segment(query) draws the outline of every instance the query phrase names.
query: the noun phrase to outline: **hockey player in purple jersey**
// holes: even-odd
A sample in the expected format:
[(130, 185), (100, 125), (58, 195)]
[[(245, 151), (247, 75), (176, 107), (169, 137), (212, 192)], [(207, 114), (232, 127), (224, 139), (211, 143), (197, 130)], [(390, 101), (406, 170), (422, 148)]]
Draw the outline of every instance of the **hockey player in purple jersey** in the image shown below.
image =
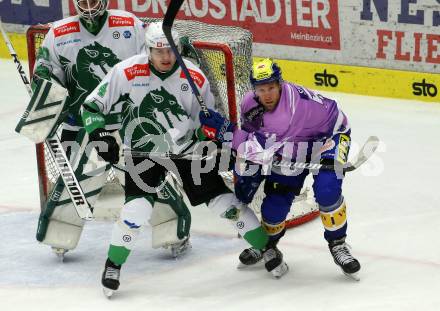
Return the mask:
[[(238, 199), (245, 203), (251, 202), (261, 182), (265, 180), (264, 190), (265, 196), (261, 207), (262, 223), (270, 237), (270, 241), (266, 249), (260, 250), (254, 248), (246, 249), (238, 256), (242, 265), (252, 265), (263, 259), (268, 271), (279, 278), (289, 269), (276, 245), (285, 232), (285, 220), (295, 196), (299, 194), (309, 170), (282, 175), (261, 169), (275, 158), (288, 155), (292, 161), (309, 161), (318, 159), (319, 163), (342, 165), (347, 161), (350, 143), (350, 127), (346, 117), (335, 101), (303, 87), (283, 81), (279, 66), (268, 58), (255, 63), (251, 75), (251, 83), (254, 89), (244, 96), (241, 106), (241, 129), (235, 127), (232, 146), (237, 152), (237, 158), (246, 159), (247, 168), (253, 165), (256, 170), (247, 169), (245, 173), (235, 170), (236, 174), (235, 193)], [(357, 279), (356, 273), (360, 270), (360, 264), (351, 254), (349, 248), (345, 242), (347, 229), (346, 206), (342, 192), (343, 172), (322, 170), (314, 174), (313, 188), (316, 201), (319, 205), (322, 222), (324, 226), (324, 237), (328, 243), (330, 252), (336, 264), (341, 267), (344, 273)], [(208, 119), (208, 126), (215, 127)]]

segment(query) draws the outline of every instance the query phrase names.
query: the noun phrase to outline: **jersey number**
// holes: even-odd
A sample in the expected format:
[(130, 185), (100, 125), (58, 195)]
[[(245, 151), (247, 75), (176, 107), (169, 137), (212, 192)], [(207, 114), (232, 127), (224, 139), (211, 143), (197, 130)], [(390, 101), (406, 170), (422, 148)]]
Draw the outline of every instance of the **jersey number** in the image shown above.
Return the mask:
[(319, 103), (319, 104), (323, 105), (323, 99), (325, 99), (326, 98), (319, 93), (299, 86), (295, 86), (299, 93), (301, 98)]

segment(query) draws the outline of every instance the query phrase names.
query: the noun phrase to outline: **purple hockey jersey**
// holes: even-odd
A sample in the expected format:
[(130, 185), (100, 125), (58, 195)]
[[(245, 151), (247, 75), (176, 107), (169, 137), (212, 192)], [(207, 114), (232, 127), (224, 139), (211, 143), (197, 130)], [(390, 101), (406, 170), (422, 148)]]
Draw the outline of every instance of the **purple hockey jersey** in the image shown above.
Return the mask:
[(350, 130), (347, 118), (344, 113), (340, 110), (336, 101), (325, 97), (313, 91), (291, 83), (283, 82), (281, 95), (277, 107), (272, 111), (265, 111), (263, 106), (258, 102), (253, 91), (249, 92), (244, 96), (241, 106), (241, 119), (242, 129), (234, 130), (233, 148), (237, 150), (249, 160), (259, 162), (257, 158), (264, 162), (263, 158), (270, 160), (275, 152), (282, 153), (283, 148), (289, 145), (291, 150), (290, 154), (295, 157), (299, 143), (311, 144), (315, 142), (324, 142), (329, 138), (338, 133), (345, 133)]

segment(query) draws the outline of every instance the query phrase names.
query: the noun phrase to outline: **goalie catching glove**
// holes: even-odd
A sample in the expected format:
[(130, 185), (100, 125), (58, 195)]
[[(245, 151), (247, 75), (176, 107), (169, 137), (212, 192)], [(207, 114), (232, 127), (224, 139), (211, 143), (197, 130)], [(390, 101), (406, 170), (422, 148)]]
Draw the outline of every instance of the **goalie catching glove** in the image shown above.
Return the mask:
[(100, 157), (111, 164), (116, 164), (119, 160), (119, 146), (115, 138), (111, 134), (110, 132), (101, 128), (97, 128), (93, 132), (89, 134), (90, 141), (97, 142), (96, 147), (97, 152)]
[(219, 113), (211, 109), (208, 109), (210, 115), (208, 118), (202, 111), (199, 113), (199, 117), (201, 125), (201, 131), (204, 137), (212, 140), (216, 140), (222, 143), (225, 139), (224, 135), (228, 132), (233, 132), (235, 125), (228, 120)]

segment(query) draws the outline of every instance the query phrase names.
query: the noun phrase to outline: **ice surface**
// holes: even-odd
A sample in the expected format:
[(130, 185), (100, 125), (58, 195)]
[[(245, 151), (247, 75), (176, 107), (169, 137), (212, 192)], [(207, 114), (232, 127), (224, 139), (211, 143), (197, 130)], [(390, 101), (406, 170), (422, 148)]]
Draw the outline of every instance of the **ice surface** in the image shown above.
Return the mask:
[(64, 263), (59, 262), (48, 247), (37, 243), (35, 239), (39, 205), (34, 145), (15, 133), (14, 128), (26, 106), (27, 95), (10, 60), (0, 60), (0, 144), (0, 237), (0, 310), (96, 310), (248, 310), (400, 310), (439, 310), (440, 300), (440, 195), (438, 178), (440, 171), (440, 105), (435, 104), (333, 93), (327, 95), (337, 98), (350, 119), (354, 144), (361, 144), (370, 135), (378, 135), (384, 143), (374, 159), (346, 177), (344, 188), (349, 220), (348, 241), (353, 246), (353, 253), (362, 263), (360, 283), (347, 279), (333, 262), (323, 238), (323, 230), (319, 219), (288, 231), (280, 246), (290, 267), (289, 273), (280, 280), (275, 280), (263, 269), (236, 270), (237, 256), (245, 244), (237, 238), (232, 228), (203, 208), (193, 208), (192, 251), (186, 256), (177, 260), (170, 259), (168, 250), (151, 250), (150, 232), (147, 228), (143, 233), (135, 251), (123, 268), (120, 289), (110, 301), (103, 296), (100, 285), (100, 275), (105, 259), (111, 228), (111, 224), (100, 222), (88, 223), (77, 249), (67, 254)]

